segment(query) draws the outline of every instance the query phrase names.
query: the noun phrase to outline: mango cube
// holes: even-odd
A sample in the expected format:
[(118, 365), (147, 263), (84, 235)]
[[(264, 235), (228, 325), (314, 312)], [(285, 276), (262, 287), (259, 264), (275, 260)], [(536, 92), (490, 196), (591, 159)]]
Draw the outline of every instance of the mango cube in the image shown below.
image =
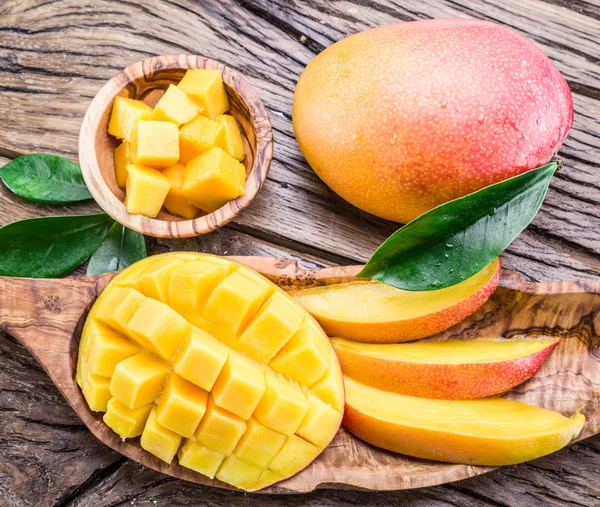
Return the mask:
[(146, 296), (168, 304), (169, 287), (171, 275), (174, 269), (184, 264), (184, 261), (180, 259), (164, 258), (153, 263), (138, 275), (137, 287), (140, 292)]
[(149, 416), (141, 436), (140, 441), (141, 447), (155, 456), (167, 463), (171, 463), (179, 447), (182, 437), (176, 433), (164, 427), (157, 421), (156, 412), (156, 408), (153, 408)]
[(252, 358), (264, 362), (269, 362), (278, 351), (283, 347), (296, 331), (304, 318), (296, 303), (285, 295), (277, 292), (268, 300), (263, 305), (254, 319), (248, 326), (239, 339), (239, 348)]
[(329, 366), (320, 380), (310, 387), (311, 393), (326, 403), (330, 405), (339, 412), (344, 411), (344, 399), (339, 396), (340, 388), (343, 388), (343, 382), (341, 369), (336, 367), (338, 363), (337, 358), (333, 352), (330, 356)]
[(244, 166), (219, 147), (213, 147), (208, 151), (187, 162), (183, 188), (183, 192), (190, 202), (199, 208), (209, 213), (215, 211), (231, 200), (243, 195), (245, 191), (246, 171)]
[(256, 484), (253, 486), (253, 490), (257, 490), (271, 485), (286, 478), (268, 469), (264, 470)]
[(226, 458), (215, 476), (218, 479), (239, 488), (246, 489), (252, 489), (259, 480), (263, 472), (263, 470), (240, 459), (236, 455), (231, 455)]
[(89, 407), (92, 411), (101, 412), (106, 412), (108, 403), (111, 398), (110, 387), (110, 378), (92, 374), (86, 367), (82, 377), (81, 387)]
[(178, 126), (188, 122), (194, 118), (202, 112), (203, 108), (193, 100), (177, 86), (170, 84), (164, 95), (163, 95), (155, 106), (150, 119), (153, 121), (164, 121), (171, 122)]
[(107, 410), (103, 417), (103, 421), (114, 431), (123, 438), (133, 438), (141, 435), (153, 405), (150, 403), (137, 408), (132, 409), (126, 406), (115, 398), (111, 398), (108, 403)]
[(157, 416), (157, 421), (163, 426), (185, 437), (191, 437), (198, 426), (206, 410), (208, 393), (207, 392), (175, 374), (172, 374), (169, 379), (160, 397), (156, 412)]
[(285, 476), (289, 476), (301, 470), (317, 456), (321, 452), (320, 448), (310, 443), (296, 435), (291, 435), (287, 440), (283, 447), (268, 467), (274, 472)]
[(108, 127), (108, 133), (120, 139), (130, 142), (134, 126), (141, 120), (148, 120), (152, 113), (152, 109), (141, 101), (118, 96), (114, 99), (112, 111)]
[(236, 456), (248, 463), (252, 464), (258, 467), (265, 469), (283, 446), (286, 440), (285, 436), (267, 428), (261, 424), (256, 419), (252, 418), (247, 422), (247, 428), (245, 433), (239, 442), (235, 450)]
[(224, 454), (211, 450), (192, 439), (188, 439), (181, 448), (178, 454), (178, 460), (180, 465), (203, 474), (212, 479), (225, 458)]
[(230, 455), (235, 448), (239, 440), (246, 430), (246, 424), (245, 420), (217, 406), (212, 399), (209, 399), (207, 410), (194, 436), (196, 441), (212, 450), (219, 452), (225, 455)]
[(130, 146), (129, 142), (125, 141), (118, 146), (118, 147), (114, 149), (113, 155), (115, 170), (115, 177), (117, 185), (120, 188), (125, 189), (128, 175), (127, 166), (132, 163), (130, 153)]
[(203, 114), (208, 118), (213, 119), (219, 115), (227, 111), (230, 107), (225, 88), (223, 83), (221, 71), (208, 69), (188, 70), (178, 85), (179, 88), (190, 96), (194, 100), (202, 105), (204, 109)]
[(287, 376), (296, 380), (301, 384), (311, 386), (316, 382), (326, 373), (329, 363), (329, 345), (321, 335), (311, 327), (307, 326), (299, 329), (269, 364), (275, 370)]
[(134, 164), (132, 165), (127, 165), (128, 177), (126, 183), (126, 194), (125, 205), (129, 213), (145, 215), (150, 218), (155, 218), (161, 209), (170, 189), (169, 180), (158, 171), (152, 168)]
[(161, 361), (144, 353), (140, 353), (123, 361), (116, 366), (110, 385), (111, 394), (127, 407), (132, 409), (137, 408), (152, 402), (157, 398), (160, 392), (163, 381), (168, 371), (167, 366)]
[(270, 291), (269, 282), (246, 269), (240, 268), (225, 278), (212, 292), (202, 312), (202, 318), (216, 325), (235, 336), (239, 333), (262, 304)]
[(183, 192), (183, 183), (185, 170), (185, 166), (179, 163), (164, 170), (162, 174), (166, 177), (170, 184), (170, 190), (164, 202), (164, 207), (172, 214), (187, 219), (193, 219), (197, 217), (201, 210), (189, 203)]
[(88, 361), (89, 369), (92, 374), (104, 377), (112, 377), (115, 368), (118, 363), (140, 352), (140, 348), (121, 334), (114, 331), (108, 327), (97, 325), (93, 331), (93, 338), (89, 352)]
[(231, 351), (225, 364), (212, 390), (215, 403), (220, 407), (246, 420), (250, 417), (259, 403), (266, 389), (265, 380), (263, 372), (256, 364), (238, 353)]
[(193, 323), (197, 322), (208, 299), (214, 289), (228, 273), (230, 267), (225, 263), (212, 262), (212, 260), (197, 260), (177, 267), (171, 274), (169, 288), (169, 304), (186, 319)]
[(323, 448), (329, 443), (336, 432), (340, 422), (341, 414), (324, 402), (315, 396), (309, 394), (308, 399), (308, 409), (304, 419), (296, 433), (301, 437), (313, 444)]
[(266, 391), (259, 403), (254, 412), (254, 417), (266, 427), (283, 434), (288, 435), (294, 433), (298, 428), (303, 420), (308, 408), (308, 401), (300, 388), (292, 383), (288, 380), (267, 369), (265, 376)]
[(180, 162), (185, 163), (191, 160), (199, 155), (208, 151), (214, 147), (224, 147), (226, 140), (226, 131), (224, 125), (219, 122), (213, 121), (203, 116), (199, 116), (182, 126), (179, 132), (179, 140)]
[(127, 325), (145, 298), (141, 293), (131, 288), (114, 287), (112, 290), (102, 294), (96, 305), (96, 318), (115, 329), (121, 333), (125, 334), (127, 329)]
[(174, 371), (182, 377), (188, 380), (194, 384), (208, 391), (212, 389), (227, 359), (230, 350), (225, 345), (209, 334), (197, 328), (194, 328), (190, 338), (180, 352), (174, 364)]
[(139, 165), (159, 169), (167, 168), (175, 164), (178, 160), (180, 155), (179, 150), (179, 130), (174, 123), (161, 121), (150, 121), (140, 120), (134, 127), (131, 136), (131, 158), (133, 163)]
[(166, 304), (147, 297), (141, 304), (136, 312), (129, 322), (127, 328), (127, 335), (134, 339), (141, 345), (163, 358), (168, 360), (172, 358), (183, 342), (191, 332), (192, 326), (176, 312)]
[(229, 155), (241, 162), (245, 157), (245, 149), (241, 133), (237, 121), (233, 116), (224, 114), (216, 117), (215, 121), (222, 123), (225, 128), (225, 136), (224, 149)]

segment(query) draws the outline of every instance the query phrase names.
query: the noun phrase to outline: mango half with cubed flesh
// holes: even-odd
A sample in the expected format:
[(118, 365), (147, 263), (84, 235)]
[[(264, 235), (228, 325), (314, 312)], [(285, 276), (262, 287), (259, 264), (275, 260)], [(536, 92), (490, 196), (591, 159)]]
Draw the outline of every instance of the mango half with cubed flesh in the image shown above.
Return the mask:
[(501, 398), (486, 398), (474, 400), (439, 400), (414, 397), (383, 391), (364, 385), (345, 375), (346, 407), (343, 426), (359, 438), (378, 447), (415, 457), (445, 462), (487, 466), (501, 466), (525, 462), (555, 452), (570, 443), (581, 432), (586, 418), (578, 412), (568, 418), (557, 412)]
[(123, 438), (141, 437), (140, 444), (147, 451), (169, 464), (177, 456), (180, 465), (246, 490), (256, 490), (291, 476), (307, 466), (335, 436), (342, 419), (344, 396), (341, 369), (327, 337), (309, 314), (274, 284), (252, 270), (216, 256), (186, 253), (150, 257), (131, 266), (116, 277), (101, 294), (88, 315), (82, 335), (77, 366), (77, 381), (91, 410), (104, 412), (104, 422)]
[(300, 290), (292, 293), (293, 297), (316, 318), (328, 335), (362, 342), (383, 343), (390, 343), (414, 340), (437, 334), (460, 322), (480, 308), (489, 298), (496, 288), (500, 277), (500, 259), (495, 259), (479, 272), (462, 282), (453, 286), (433, 291), (405, 291), (380, 282), (372, 281), (358, 281)]

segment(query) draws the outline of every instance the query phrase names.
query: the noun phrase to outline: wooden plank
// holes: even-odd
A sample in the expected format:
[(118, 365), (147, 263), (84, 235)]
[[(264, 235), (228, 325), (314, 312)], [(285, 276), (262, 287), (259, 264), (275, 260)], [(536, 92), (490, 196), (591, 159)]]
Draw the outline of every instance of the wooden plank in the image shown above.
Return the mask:
[[(440, 8), (430, 2), (411, 4), (411, 12), (384, 2), (376, 4), (328, 6), (326, 24), (313, 4), (240, 2), (225, 6), (217, 2), (206, 3), (203, 10), (188, 2), (178, 1), (161, 8), (158, 4), (124, 3), (121, 9), (114, 9), (114, 2), (100, 2), (83, 7), (68, 2), (43, 6), (45, 16), (38, 16), (40, 7), (14, 2), (5, 4), (5, 13), (14, 28), (0, 34), (0, 81), (7, 90), (0, 112), (7, 119), (0, 128), (0, 151), (8, 155), (35, 150), (56, 152), (75, 157), (79, 122), (89, 100), (104, 81), (122, 67), (146, 55), (179, 51), (195, 51), (224, 60), (245, 73), (262, 96), (270, 110), (276, 137), (275, 157), (267, 183), (250, 209), (237, 219), (237, 228), (275, 243), (300, 244), (302, 250), (338, 263), (364, 262), (372, 252), (397, 226), (356, 209), (331, 192), (310, 169), (300, 154), (294, 139), (289, 115), (295, 78), (317, 50), (352, 31), (395, 20), (460, 14), (462, 9), (446, 2)], [(576, 94), (576, 125), (563, 150), (568, 157), (563, 173), (556, 178), (546, 204), (537, 220), (539, 238), (549, 232), (558, 250), (575, 257), (581, 248), (591, 256), (600, 252), (600, 241), (591, 234), (598, 221), (591, 209), (597, 200), (592, 186), (597, 170), (591, 149), (599, 146), (600, 101)], [(567, 9), (558, 10), (592, 34), (599, 28)], [(560, 280), (573, 275), (572, 271), (562, 274), (552, 266), (547, 271), (541, 266), (535, 271)], [(517, 19), (525, 30), (533, 21), (521, 7)], [(185, 23), (175, 31), (165, 15), (167, 7), (175, 20), (185, 18)], [(144, 27), (150, 18), (156, 37), (149, 38)], [(589, 84), (582, 72), (571, 76), (575, 82)], [(133, 23), (125, 43), (123, 25)], [(554, 14), (543, 23), (559, 23)], [(468, 2), (471, 10), (481, 6), (479, 2)], [(535, 2), (544, 9), (556, 8), (542, 2)], [(561, 44), (574, 42), (564, 34)], [(69, 47), (62, 53), (66, 40)]]

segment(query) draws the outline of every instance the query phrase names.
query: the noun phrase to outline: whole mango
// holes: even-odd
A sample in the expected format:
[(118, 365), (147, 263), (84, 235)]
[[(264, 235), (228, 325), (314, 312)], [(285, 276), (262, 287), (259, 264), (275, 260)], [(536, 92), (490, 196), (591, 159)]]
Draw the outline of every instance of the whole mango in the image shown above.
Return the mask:
[(353, 35), (330, 46), (309, 63), (298, 81), (293, 104), (293, 124), (298, 143), (306, 159), (323, 181), (342, 197), (363, 210), (387, 219), (405, 223), (438, 205), (549, 162), (563, 142), (573, 122), (572, 97), (567, 83), (553, 63), (530, 41), (511, 29), (486, 21), (467, 19), (441, 19), (388, 25)]

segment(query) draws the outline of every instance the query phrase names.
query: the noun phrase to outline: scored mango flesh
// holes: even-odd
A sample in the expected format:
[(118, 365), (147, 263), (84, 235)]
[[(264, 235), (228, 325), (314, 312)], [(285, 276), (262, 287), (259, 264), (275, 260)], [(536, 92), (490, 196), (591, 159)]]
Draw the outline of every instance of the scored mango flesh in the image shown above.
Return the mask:
[(81, 338), (77, 368), (77, 381), (91, 410), (104, 412), (104, 422), (123, 438), (141, 437), (140, 444), (147, 451), (169, 464), (177, 456), (180, 465), (246, 490), (256, 490), (293, 475), (308, 465), (334, 437), (342, 418), (344, 394), (340, 367), (328, 339), (310, 315), (274, 284), (251, 270), (226, 259), (204, 254), (178, 253), (150, 257), (131, 266), (116, 277), (101, 294), (88, 315)]

